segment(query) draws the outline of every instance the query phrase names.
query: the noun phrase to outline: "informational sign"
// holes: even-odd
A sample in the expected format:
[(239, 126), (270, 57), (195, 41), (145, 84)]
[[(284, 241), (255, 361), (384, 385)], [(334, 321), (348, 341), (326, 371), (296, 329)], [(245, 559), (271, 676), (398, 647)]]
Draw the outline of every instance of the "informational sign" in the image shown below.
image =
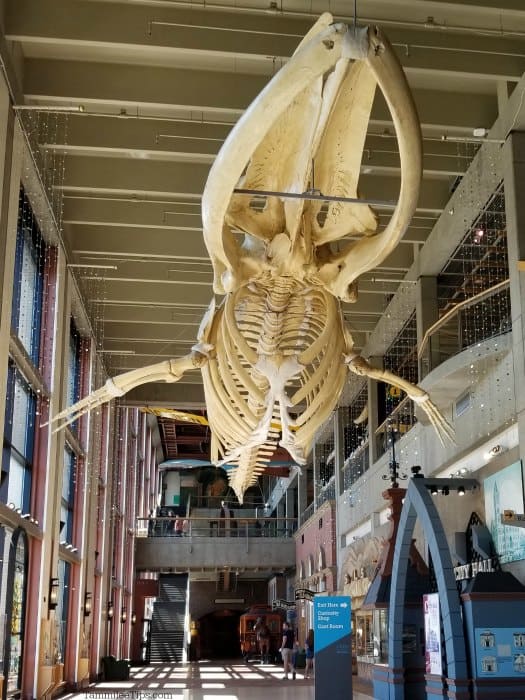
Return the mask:
[(525, 679), (525, 627), (517, 628), (475, 628), (476, 664), (477, 677), (485, 678), (492, 677), (507, 678), (511, 677)]
[(423, 596), (425, 636), (425, 662), (427, 674), (442, 675), (442, 658), (441, 635), (439, 593), (428, 594)]
[(351, 621), (351, 596), (322, 596), (316, 595), (314, 599), (314, 639), (315, 661), (315, 697), (319, 700), (347, 700), (352, 697)]
[(295, 601), (288, 601), (284, 599), (280, 598), (272, 600), (272, 610), (278, 609), (282, 609), (286, 610), (291, 609), (295, 609), (296, 605)]

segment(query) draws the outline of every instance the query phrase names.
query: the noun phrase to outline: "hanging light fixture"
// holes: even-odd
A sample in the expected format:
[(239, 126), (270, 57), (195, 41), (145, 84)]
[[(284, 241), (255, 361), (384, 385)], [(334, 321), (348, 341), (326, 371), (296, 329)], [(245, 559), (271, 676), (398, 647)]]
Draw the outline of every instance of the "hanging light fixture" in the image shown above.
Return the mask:
[(135, 612), (133, 611), (131, 615), (130, 621), (132, 625), (135, 625), (137, 621), (137, 616)]
[(127, 620), (127, 611), (125, 607), (122, 607), (121, 611), (121, 615), (120, 620), (123, 625)]
[(112, 620), (112, 619), (114, 615), (114, 606), (112, 601), (109, 601), (107, 605), (107, 616), (108, 620)]
[(92, 593), (90, 592), (86, 592), (85, 594), (84, 605), (84, 616), (86, 617), (90, 615), (92, 611)]
[(59, 578), (51, 578), (50, 581), (48, 606), (49, 610), (53, 610), (57, 608), (58, 603), (60, 587)]

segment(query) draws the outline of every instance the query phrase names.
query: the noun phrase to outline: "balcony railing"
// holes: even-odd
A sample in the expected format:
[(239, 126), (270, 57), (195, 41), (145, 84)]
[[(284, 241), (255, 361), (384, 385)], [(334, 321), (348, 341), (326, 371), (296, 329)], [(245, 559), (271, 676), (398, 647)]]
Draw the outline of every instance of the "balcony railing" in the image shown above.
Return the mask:
[(413, 427), (417, 423), (417, 419), (415, 415), (415, 408), (412, 400), (405, 396), (382, 423), (376, 428), (375, 435), (378, 459), (391, 448), (391, 440), (397, 441)]
[(369, 468), (369, 445), (368, 441), (365, 441), (346, 459), (343, 468), (343, 488), (345, 491), (351, 487)]
[(426, 331), (418, 351), (421, 377), (425, 376), (433, 369), (446, 360), (474, 344), (508, 332), (511, 326), (510, 315), (509, 280), (504, 280), (477, 294), (459, 303), (454, 306)]
[(160, 517), (138, 518), (136, 522), (136, 537), (172, 537), (176, 539), (180, 538), (219, 537), (233, 537), (237, 538), (260, 537), (285, 538), (291, 537), (297, 527), (297, 518), (262, 518), (245, 517), (221, 518), (213, 515), (208, 517), (190, 517), (182, 519), (182, 531), (175, 531), (175, 517)]
[(319, 507), (324, 503), (331, 500), (335, 500), (336, 496), (335, 480), (335, 476), (332, 476), (328, 482), (322, 486), (317, 495), (317, 497), (300, 515), (299, 520), (299, 524), (302, 525), (308, 521), (314, 514)]

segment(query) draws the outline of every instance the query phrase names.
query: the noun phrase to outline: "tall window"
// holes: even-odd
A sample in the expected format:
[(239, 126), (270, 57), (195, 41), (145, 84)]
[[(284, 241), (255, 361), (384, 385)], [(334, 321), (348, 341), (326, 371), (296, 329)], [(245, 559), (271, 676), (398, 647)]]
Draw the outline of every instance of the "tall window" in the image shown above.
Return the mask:
[(59, 559), (58, 564), (59, 594), (55, 616), (57, 623), (57, 657), (56, 662), (63, 663), (65, 654), (67, 630), (67, 622), (69, 603), (71, 565), (63, 560)]
[[(80, 399), (81, 353), (81, 338), (73, 320), (71, 320), (70, 328), (68, 352), (68, 378), (66, 402), (68, 406), (73, 404)], [(78, 426), (78, 421), (74, 421), (70, 427), (76, 433)]]
[(60, 540), (67, 543), (72, 543), (73, 539), (73, 524), (75, 487), (76, 460), (76, 456), (70, 448), (66, 445), (64, 449), (64, 462), (61, 497)]
[[(23, 347), (36, 369), (40, 369), (44, 277), (47, 249), (27, 197), (21, 188), (19, 202), (11, 322), (12, 332)], [(37, 396), (37, 387), (30, 387), (17, 363), (16, 355), (9, 360), (2, 465), (2, 477), (0, 481), (0, 500), (29, 513), (31, 490)]]
[(29, 203), (22, 189), (20, 198), (16, 247), (15, 268), (11, 323), (13, 330), (33, 362), (35, 366), (39, 366), (40, 340), (42, 313), (43, 277), (46, 254), (46, 247)]
[(10, 361), (8, 369), (8, 384), (7, 388), (2, 473), (8, 473), (8, 478), (6, 486), (2, 486), (2, 499), (25, 512), (29, 511), (30, 501), (36, 409), (36, 396), (14, 364)]

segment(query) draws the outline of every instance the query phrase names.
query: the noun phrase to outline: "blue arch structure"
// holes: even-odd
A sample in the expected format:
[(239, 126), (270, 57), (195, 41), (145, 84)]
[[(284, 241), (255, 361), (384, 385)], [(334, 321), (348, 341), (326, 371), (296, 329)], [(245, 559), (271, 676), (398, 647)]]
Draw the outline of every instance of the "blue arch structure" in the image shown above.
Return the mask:
[[(403, 678), (403, 655), (402, 644), (405, 603), (405, 596), (410, 550), (416, 520), (419, 518), (427, 540), (434, 566), (440, 600), (440, 606), (447, 660), (447, 682), (448, 688), (441, 697), (470, 698), (466, 649), (461, 614), (461, 606), (449, 549), (442, 523), (427, 485), (426, 478), (412, 478), (409, 484), (400, 518), (396, 540), (391, 583), (389, 617), (389, 650), (388, 661), (391, 677), (394, 681), (390, 686), (390, 700), (405, 700), (405, 692)], [(427, 698), (440, 697), (435, 692), (431, 693), (427, 689)], [(440, 480), (434, 479), (430, 482), (435, 485)]]

